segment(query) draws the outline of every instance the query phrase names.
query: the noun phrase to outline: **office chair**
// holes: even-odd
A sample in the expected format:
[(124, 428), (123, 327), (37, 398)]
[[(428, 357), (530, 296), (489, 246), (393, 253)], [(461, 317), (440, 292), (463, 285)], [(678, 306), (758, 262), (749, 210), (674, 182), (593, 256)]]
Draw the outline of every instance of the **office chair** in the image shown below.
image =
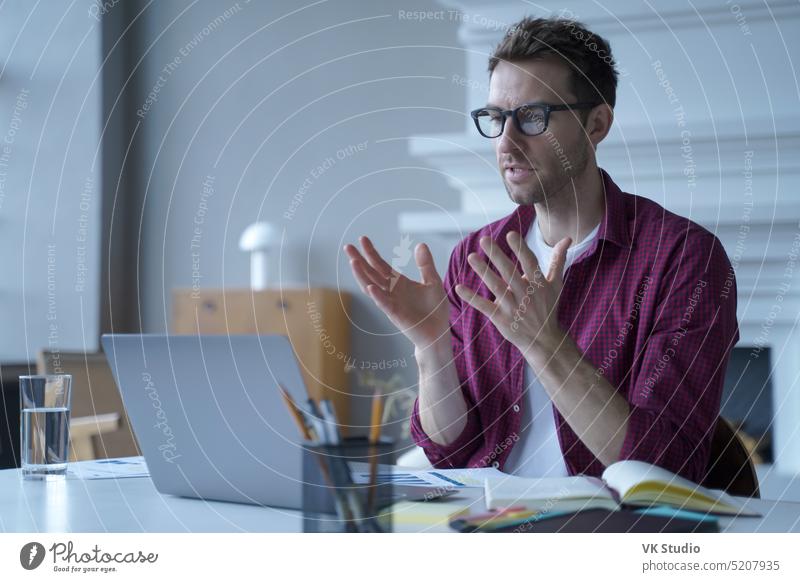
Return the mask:
[(701, 484), (707, 488), (724, 490), (729, 494), (736, 496), (759, 498), (760, 494), (758, 480), (750, 454), (732, 425), (727, 420), (720, 416), (716, 424), (711, 442), (711, 448), (707, 472)]

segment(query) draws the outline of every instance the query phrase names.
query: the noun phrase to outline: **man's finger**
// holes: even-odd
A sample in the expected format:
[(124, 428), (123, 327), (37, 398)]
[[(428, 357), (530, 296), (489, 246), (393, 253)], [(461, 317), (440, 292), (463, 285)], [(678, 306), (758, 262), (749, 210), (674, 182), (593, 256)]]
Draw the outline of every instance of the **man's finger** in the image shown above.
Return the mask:
[(353, 261), (358, 261), (363, 268), (365, 272), (371, 280), (381, 287), (385, 288), (388, 280), (372, 267), (361, 254), (355, 246), (351, 245), (346, 245), (345, 250), (351, 260), (351, 265)]
[(567, 237), (557, 243), (555, 247), (547, 279), (551, 283), (555, 284), (560, 289), (563, 283), (564, 269), (566, 263), (567, 251), (572, 242), (571, 238)]
[(349, 243), (344, 245), (343, 249), (350, 259), (363, 259), (363, 257), (358, 249), (355, 245)]
[(415, 247), (415, 260), (421, 275), (422, 282), (425, 284), (434, 284), (442, 282), (434, 263), (433, 257), (427, 245), (422, 242)]
[(390, 278), (394, 275), (399, 275), (380, 255), (368, 237), (362, 236), (360, 239), (361, 244), (366, 256), (368, 263), (385, 278)]
[(455, 288), (456, 291), (459, 296), (470, 305), (488, 318), (494, 323), (494, 318), (497, 312), (497, 305), (494, 303), (479, 295), (471, 289), (459, 283)]
[(520, 265), (527, 280), (530, 282), (539, 281), (543, 276), (541, 272), (539, 263), (535, 255), (521, 236), (519, 232), (513, 231), (506, 236), (510, 247), (520, 262)]
[(385, 280), (377, 279), (370, 274), (370, 272), (375, 273), (363, 259), (360, 258), (356, 259), (351, 259), (350, 264), (357, 281), (361, 287), (362, 291), (366, 293), (368, 285), (375, 285), (381, 289), (385, 289), (387, 283)]
[(469, 263), (472, 268), (478, 275), (499, 302), (507, 298), (514, 299), (513, 291), (509, 288), (508, 284), (499, 277), (495, 272), (491, 270), (488, 264), (484, 261), (480, 259), (477, 253), (470, 253), (467, 258)]
[(489, 237), (482, 237), (480, 241), (481, 246), (494, 266), (496, 267), (502, 278), (516, 293), (520, 293), (524, 292), (524, 286), (521, 280), (521, 274), (516, 268), (514, 264), (503, 251), (497, 243)]

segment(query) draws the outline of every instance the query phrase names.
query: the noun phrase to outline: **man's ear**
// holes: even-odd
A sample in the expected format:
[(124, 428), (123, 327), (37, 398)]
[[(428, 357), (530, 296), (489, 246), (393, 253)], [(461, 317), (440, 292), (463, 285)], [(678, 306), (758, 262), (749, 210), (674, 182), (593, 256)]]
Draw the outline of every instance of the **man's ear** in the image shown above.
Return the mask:
[(586, 136), (595, 148), (608, 134), (612, 125), (614, 116), (613, 110), (609, 105), (604, 103), (591, 109), (588, 115), (584, 128)]

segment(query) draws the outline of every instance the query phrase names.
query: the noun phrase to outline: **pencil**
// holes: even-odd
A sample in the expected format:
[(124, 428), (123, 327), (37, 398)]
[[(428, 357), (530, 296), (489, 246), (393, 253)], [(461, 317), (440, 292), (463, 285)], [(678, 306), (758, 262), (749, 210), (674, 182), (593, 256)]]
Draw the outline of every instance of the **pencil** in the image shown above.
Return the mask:
[[(328, 468), (324, 461), (314, 453), (310, 454), (315, 454), (323, 479), (326, 483), (331, 491), (337, 512), (341, 518), (345, 520), (346, 526), (349, 530), (352, 528), (353, 520), (352, 512), (348, 509), (335, 485)], [(309, 429), (305, 421), (303, 414), (297, 406), (292, 397), (281, 383), (278, 383), (279, 390), (304, 439), (308, 441), (317, 440)]]
[(303, 438), (309, 441), (314, 440), (312, 435), (306, 423), (302, 413), (299, 409), (291, 396), (282, 384), (278, 383), (278, 386), (284, 401), (289, 409), (291, 414), (299, 428)]
[(369, 439), (372, 444), (376, 443), (380, 440), (380, 436), (382, 427), (383, 399), (379, 389), (376, 388), (375, 393), (374, 391), (372, 402), (371, 417)]
[(373, 395), (370, 426), (369, 441), (372, 446), (370, 448), (370, 472), (368, 496), (368, 506), (370, 515), (373, 513), (375, 500), (375, 493), (377, 473), (377, 451), (375, 446), (379, 442), (382, 425), (383, 399), (379, 389), (377, 387)]

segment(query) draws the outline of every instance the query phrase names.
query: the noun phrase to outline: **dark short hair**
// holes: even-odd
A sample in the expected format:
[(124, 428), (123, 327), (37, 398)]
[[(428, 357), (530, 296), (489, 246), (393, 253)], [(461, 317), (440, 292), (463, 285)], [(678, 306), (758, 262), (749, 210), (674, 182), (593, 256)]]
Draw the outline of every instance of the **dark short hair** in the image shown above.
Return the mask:
[(572, 20), (557, 18), (536, 18), (526, 17), (508, 29), (506, 33), (489, 60), (489, 70), (490, 76), (500, 61), (513, 62), (554, 56), (562, 59), (571, 69), (572, 89), (578, 101), (590, 101), (604, 102), (614, 109), (618, 75), (609, 44), (606, 40), (590, 31), (582, 23)]

